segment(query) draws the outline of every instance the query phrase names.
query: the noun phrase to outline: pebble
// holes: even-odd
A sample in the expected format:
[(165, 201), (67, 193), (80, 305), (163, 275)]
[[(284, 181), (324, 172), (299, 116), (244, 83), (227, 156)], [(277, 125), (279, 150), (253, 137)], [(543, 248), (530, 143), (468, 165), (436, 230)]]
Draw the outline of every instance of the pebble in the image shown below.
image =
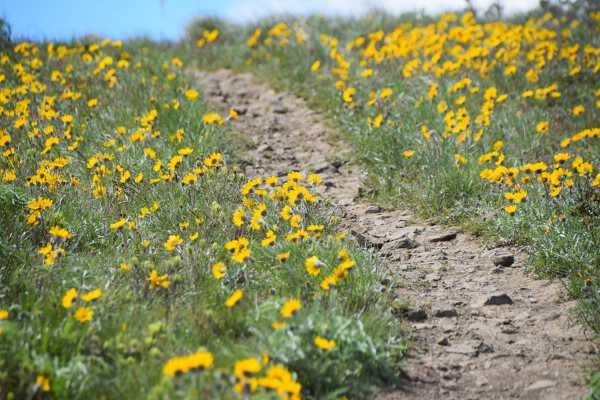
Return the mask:
[(484, 306), (495, 305), (512, 305), (513, 303), (512, 299), (506, 294), (504, 293), (500, 293), (502, 294), (495, 294), (488, 297), (483, 304)]
[(494, 257), (493, 262), (493, 264), (496, 266), (509, 267), (514, 264), (516, 258), (512, 255), (501, 255)]

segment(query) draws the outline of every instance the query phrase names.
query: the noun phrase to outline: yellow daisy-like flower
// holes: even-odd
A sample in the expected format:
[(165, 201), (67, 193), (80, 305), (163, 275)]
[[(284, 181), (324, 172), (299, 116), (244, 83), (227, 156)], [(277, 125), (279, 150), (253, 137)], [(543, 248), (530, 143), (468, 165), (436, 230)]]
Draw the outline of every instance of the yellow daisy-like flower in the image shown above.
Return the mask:
[(223, 262), (219, 262), (215, 264), (214, 264), (211, 269), (213, 277), (217, 279), (222, 279), (226, 274), (227, 269), (225, 264)]
[(102, 290), (99, 288), (96, 289), (91, 291), (81, 296), (81, 299), (86, 302), (90, 302), (96, 300), (102, 296)]
[(225, 302), (225, 306), (228, 308), (232, 308), (233, 307), (241, 300), (243, 296), (243, 292), (241, 289), (237, 289)]
[(67, 309), (71, 308), (74, 301), (77, 298), (78, 294), (76, 289), (74, 288), (70, 288), (64, 295), (62, 299), (62, 306), (66, 309)]
[(49, 380), (46, 376), (42, 375), (37, 375), (36, 380), (36, 384), (38, 385), (42, 392), (49, 392), (51, 388), (50, 389), (50, 384)]
[(504, 206), (505, 213), (506, 211), (509, 215), (513, 215), (517, 210), (517, 206), (515, 205), (509, 205), (505, 207)]
[(353, 87), (348, 87), (343, 93), (342, 97), (344, 102), (349, 104), (353, 102), (353, 97), (356, 93), (356, 89)]
[(92, 320), (94, 313), (89, 307), (79, 307), (76, 311), (74, 315), (75, 318), (82, 324)]
[(290, 318), (294, 316), (296, 312), (302, 308), (302, 306), (299, 300), (295, 298), (294, 298), (287, 300), (285, 304), (283, 306), (280, 311), (281, 315), (285, 318)]
[(308, 273), (312, 276), (318, 276), (320, 273), (320, 268), (324, 265), (316, 256), (312, 256), (305, 260), (305, 266)]
[(320, 336), (316, 336), (314, 340), (314, 344), (320, 349), (326, 351), (328, 351), (336, 347), (336, 342), (332, 340), (329, 340)]
[(5, 309), (0, 309), (0, 320), (4, 320), (8, 318), (9, 316), (9, 311)]
[(290, 256), (290, 252), (284, 252), (276, 255), (277, 260), (284, 262), (288, 260)]
[(115, 230), (119, 230), (123, 228), (126, 224), (127, 222), (125, 218), (122, 218), (120, 219), (114, 223), (110, 224), (110, 229)]
[(193, 89), (188, 89), (188, 90), (184, 92), (185, 97), (190, 101), (196, 101), (199, 96), (199, 92)]
[(273, 322), (271, 326), (272, 326), (272, 329), (277, 330), (279, 330), (287, 328), (289, 326), (286, 322), (276, 321), (278, 322)]

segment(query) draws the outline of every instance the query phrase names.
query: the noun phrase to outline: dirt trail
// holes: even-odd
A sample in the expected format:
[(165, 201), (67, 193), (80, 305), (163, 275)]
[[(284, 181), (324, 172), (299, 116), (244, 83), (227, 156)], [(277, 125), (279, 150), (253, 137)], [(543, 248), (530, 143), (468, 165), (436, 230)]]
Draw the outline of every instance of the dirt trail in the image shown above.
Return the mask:
[(513, 248), (487, 248), (468, 234), (447, 227), (415, 222), (410, 211), (386, 210), (357, 200), (362, 176), (357, 167), (333, 161), (336, 149), (326, 141), (330, 136), (322, 116), (310, 110), (301, 99), (286, 93), (278, 93), (253, 79), (251, 75), (221, 70), (211, 73), (196, 73), (207, 99), (216, 106), (226, 109), (233, 107), (241, 114), (234, 127), (255, 142), (256, 148), (251, 151), (252, 163), (245, 172), (249, 175), (286, 173), (291, 170), (316, 171), (322, 175), (325, 198), (344, 209), (345, 222), (359, 241), (376, 252), (390, 271), (392, 279), (402, 283), (396, 290), (399, 299), (406, 300), (409, 306), (398, 310), (409, 321), (414, 342), (404, 367), (410, 379), (402, 389), (378, 395), (382, 399), (575, 399), (585, 395), (585, 363), (591, 356), (591, 345), (579, 327), (574, 325), (567, 312), (575, 303), (564, 300), (560, 285), (534, 279), (523, 271), (524, 255)]

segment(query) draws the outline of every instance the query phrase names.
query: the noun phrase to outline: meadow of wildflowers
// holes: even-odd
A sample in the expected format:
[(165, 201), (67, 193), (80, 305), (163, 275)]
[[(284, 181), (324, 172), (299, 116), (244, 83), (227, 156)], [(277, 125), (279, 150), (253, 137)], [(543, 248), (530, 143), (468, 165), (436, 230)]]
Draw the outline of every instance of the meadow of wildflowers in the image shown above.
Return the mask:
[(197, 20), (180, 43), (167, 45), (138, 40), (125, 42), (92, 38), (72, 43), (1, 43), (0, 69), (0, 398), (239, 398), (250, 395), (265, 399), (364, 397), (378, 385), (389, 384), (406, 347), (400, 324), (390, 311), (391, 298), (381, 288), (382, 272), (373, 256), (355, 244), (339, 224), (339, 216), (322, 204), (317, 192), (320, 176), (291, 171), (285, 176), (245, 177), (238, 167), (244, 144), (230, 126), (238, 111), (211, 109), (189, 70), (221, 66), (250, 71), (305, 98), (328, 115), (354, 148), (353, 157), (368, 169), (371, 198), (382, 203), (415, 208), (421, 216), (462, 225), (484, 237), (524, 246), (530, 255), (529, 268), (540, 276), (563, 279), (570, 295), (580, 300), (579, 317), (595, 332), (600, 334), (600, 85), (600, 12), (589, 12), (580, 18), (537, 10), (527, 16), (506, 20), (477, 19), (471, 12), (445, 14), (435, 18), (407, 16), (397, 18), (377, 13), (356, 19), (312, 17), (262, 21), (256, 25), (236, 26), (209, 19)]

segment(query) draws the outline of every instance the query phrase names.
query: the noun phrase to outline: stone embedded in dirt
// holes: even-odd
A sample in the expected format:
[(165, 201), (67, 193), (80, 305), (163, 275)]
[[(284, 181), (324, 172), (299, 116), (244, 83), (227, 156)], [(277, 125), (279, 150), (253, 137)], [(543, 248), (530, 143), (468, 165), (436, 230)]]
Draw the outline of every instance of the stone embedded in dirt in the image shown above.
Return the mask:
[(260, 153), (265, 152), (269, 152), (273, 151), (273, 147), (271, 145), (267, 144), (261, 144), (263, 145), (258, 146), (256, 150), (256, 151)]
[(453, 306), (442, 304), (444, 305), (434, 305), (432, 308), (432, 314), (434, 317), (441, 318), (447, 318), (456, 317), (458, 316), (458, 312), (456, 310)]
[(325, 162), (315, 165), (312, 169), (314, 173), (320, 174), (329, 170), (330, 169), (334, 169), (330, 163)]
[(375, 238), (365, 232), (360, 232), (356, 230), (350, 229), (352, 234), (362, 246), (371, 247), (378, 249), (381, 249), (384, 245), (383, 239)]
[(413, 310), (408, 310), (404, 315), (408, 321), (416, 322), (423, 321), (427, 319), (427, 314), (424, 310), (420, 309), (411, 309)]
[(407, 237), (405, 237), (400, 239), (392, 241), (387, 242), (382, 245), (381, 249), (383, 253), (391, 253), (395, 250), (406, 249), (412, 249), (418, 247), (418, 243), (412, 239)]
[(273, 108), (273, 112), (279, 114), (284, 114), (288, 112), (289, 111), (287, 107), (285, 105), (281, 104), (276, 104)]
[(525, 392), (529, 392), (548, 389), (553, 387), (557, 384), (556, 383), (555, 381), (547, 380), (538, 380), (531, 385), (525, 389)]
[(444, 232), (433, 236), (429, 238), (429, 241), (433, 243), (438, 242), (443, 242), (452, 240), (456, 238), (458, 233), (458, 231), (451, 231), (447, 232)]
[(449, 344), (449, 340), (447, 336), (441, 337), (443, 338), (438, 339), (437, 344), (441, 346), (448, 346)]
[(495, 305), (512, 305), (513, 303), (512, 299), (506, 294), (504, 293), (500, 293), (502, 294), (495, 294), (491, 295), (487, 298), (483, 304), (484, 306)]
[(499, 256), (495, 256), (493, 260), (493, 264), (496, 266), (509, 267), (514, 264), (516, 258), (512, 255), (497, 255)]
[(376, 205), (370, 205), (365, 209), (364, 213), (367, 214), (374, 214), (382, 212), (383, 210), (380, 206)]

